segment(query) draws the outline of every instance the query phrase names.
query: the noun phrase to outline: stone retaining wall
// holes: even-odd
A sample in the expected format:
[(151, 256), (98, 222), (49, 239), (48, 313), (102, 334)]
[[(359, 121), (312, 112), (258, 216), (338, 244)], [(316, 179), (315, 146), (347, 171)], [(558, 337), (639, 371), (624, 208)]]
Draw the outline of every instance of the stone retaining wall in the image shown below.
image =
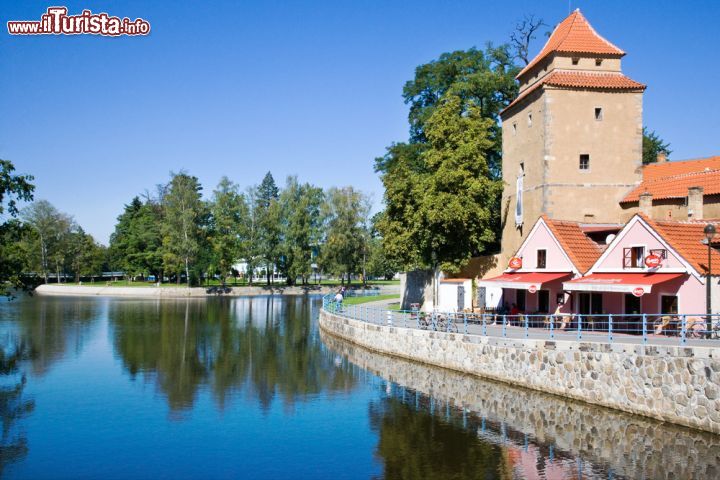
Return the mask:
[(665, 347), (584, 342), (494, 338), (375, 325), (334, 315), (323, 310), (320, 315), (320, 327), (329, 333), (370, 349), (392, 355), (591, 403), (720, 434), (720, 348), (669, 346)]
[[(389, 381), (467, 410), (497, 424), (504, 424), (509, 429), (529, 435), (532, 442), (538, 445), (552, 445), (567, 457), (579, 457), (592, 463), (600, 471), (612, 469), (616, 476), (628, 478), (669, 479), (692, 478), (717, 478), (720, 473), (720, 436), (617, 411), (483, 379), (476, 376), (439, 368), (377, 353), (321, 331), (321, 338), (329, 348), (345, 357), (354, 364)], [(682, 458), (683, 462), (667, 461)]]

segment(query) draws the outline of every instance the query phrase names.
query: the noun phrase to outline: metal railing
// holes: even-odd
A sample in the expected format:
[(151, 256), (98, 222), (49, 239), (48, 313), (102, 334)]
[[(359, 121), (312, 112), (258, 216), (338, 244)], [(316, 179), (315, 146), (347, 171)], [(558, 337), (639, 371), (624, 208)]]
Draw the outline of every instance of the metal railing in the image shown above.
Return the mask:
[(658, 314), (526, 314), (514, 315), (495, 313), (447, 312), (440, 311), (424, 312), (417, 310), (391, 310), (381, 307), (361, 304), (347, 305), (335, 301), (333, 295), (325, 295), (323, 299), (323, 309), (340, 316), (374, 324), (473, 335), (520, 339), (548, 339), (653, 345), (685, 345), (689, 343), (701, 345), (720, 345), (720, 315), (662, 313)]

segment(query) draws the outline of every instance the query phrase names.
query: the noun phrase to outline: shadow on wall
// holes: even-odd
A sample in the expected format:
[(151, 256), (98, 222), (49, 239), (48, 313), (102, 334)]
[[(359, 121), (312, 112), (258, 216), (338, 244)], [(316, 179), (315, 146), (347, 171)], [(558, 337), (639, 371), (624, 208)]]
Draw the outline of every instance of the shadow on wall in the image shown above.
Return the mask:
[(401, 309), (406, 310), (411, 310), (411, 305), (416, 303), (422, 306), (426, 300), (432, 301), (432, 281), (433, 275), (431, 270), (416, 270), (400, 274)]

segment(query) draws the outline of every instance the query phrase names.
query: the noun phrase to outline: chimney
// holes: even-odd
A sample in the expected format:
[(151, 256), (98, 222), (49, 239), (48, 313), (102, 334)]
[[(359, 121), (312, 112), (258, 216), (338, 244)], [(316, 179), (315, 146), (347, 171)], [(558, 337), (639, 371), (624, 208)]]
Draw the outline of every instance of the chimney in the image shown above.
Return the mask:
[(703, 194), (704, 192), (703, 187), (688, 187), (688, 219), (703, 219)]
[(646, 191), (639, 196), (639, 208), (640, 212), (648, 217), (651, 217), (652, 207), (652, 194)]
[(662, 151), (658, 151), (656, 158), (656, 161), (659, 165), (659, 163), (663, 163), (667, 161), (667, 155), (666, 153)]

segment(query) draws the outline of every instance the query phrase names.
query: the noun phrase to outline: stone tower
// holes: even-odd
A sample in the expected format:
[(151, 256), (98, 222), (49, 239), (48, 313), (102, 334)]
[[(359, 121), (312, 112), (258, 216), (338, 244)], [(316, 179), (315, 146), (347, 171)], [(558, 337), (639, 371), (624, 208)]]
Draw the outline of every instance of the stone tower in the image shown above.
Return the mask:
[(519, 95), (502, 113), (504, 191), (502, 199), (503, 236), (499, 267), (505, 268), (508, 259), (516, 251), (534, 223), (541, 214), (557, 219), (585, 222), (620, 223), (624, 217), (619, 202), (641, 179), (640, 168), (642, 164), (642, 97), (645, 86), (623, 75), (620, 60), (626, 54), (596, 32), (578, 9), (556, 27), (543, 49), (516, 77), (520, 85)]

